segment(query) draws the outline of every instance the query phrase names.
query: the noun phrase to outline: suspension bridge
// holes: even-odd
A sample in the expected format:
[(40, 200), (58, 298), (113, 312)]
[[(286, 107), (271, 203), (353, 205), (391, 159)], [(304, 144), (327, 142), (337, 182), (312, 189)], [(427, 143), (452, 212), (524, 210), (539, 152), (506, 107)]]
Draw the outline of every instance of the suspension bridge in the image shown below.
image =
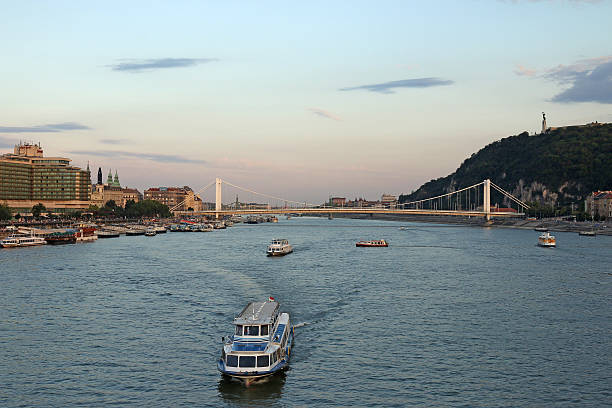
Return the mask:
[[(488, 179), (476, 184), (434, 197), (403, 203), (388, 207), (378, 206), (365, 206), (361, 207), (349, 206), (341, 207), (315, 204), (287, 199), (259, 192), (236, 185), (220, 178), (216, 179), (194, 194), (200, 194), (215, 185), (215, 209), (199, 211), (176, 211), (184, 202), (179, 203), (169, 209), (176, 215), (185, 216), (202, 215), (220, 217), (227, 215), (256, 214), (376, 214), (411, 215), (442, 215), (447, 216), (482, 217), (486, 219), (523, 216), (528, 205), (501, 188)], [(237, 202), (234, 206), (222, 204), (222, 188), (225, 185), (253, 195), (278, 202), (283, 204), (274, 206), (269, 203), (264, 207), (253, 208), (245, 205), (240, 207)], [(499, 202), (508, 207), (499, 207)]]

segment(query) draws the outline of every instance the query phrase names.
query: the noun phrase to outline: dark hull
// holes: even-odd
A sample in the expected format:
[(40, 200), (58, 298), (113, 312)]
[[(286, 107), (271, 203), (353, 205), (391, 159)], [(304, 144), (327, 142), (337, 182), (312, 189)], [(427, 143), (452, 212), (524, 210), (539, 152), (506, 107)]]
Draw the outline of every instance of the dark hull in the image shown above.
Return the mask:
[(72, 244), (76, 243), (76, 237), (70, 237), (68, 238), (46, 238), (47, 243), (53, 245)]

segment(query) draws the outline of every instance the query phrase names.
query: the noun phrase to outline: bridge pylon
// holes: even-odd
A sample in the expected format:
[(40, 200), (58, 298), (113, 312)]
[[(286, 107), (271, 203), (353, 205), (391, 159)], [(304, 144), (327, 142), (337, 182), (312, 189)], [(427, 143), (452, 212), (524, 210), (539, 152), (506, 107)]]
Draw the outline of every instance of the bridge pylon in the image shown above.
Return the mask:
[(487, 222), (491, 217), (490, 210), (490, 191), (491, 183), (490, 179), (486, 179), (485, 181), (484, 179), (483, 190), (483, 208)]
[(216, 191), (215, 210), (215, 214), (217, 219), (218, 219), (220, 215), (220, 211), (222, 210), (222, 181), (220, 178), (216, 178), (215, 182), (216, 184)]

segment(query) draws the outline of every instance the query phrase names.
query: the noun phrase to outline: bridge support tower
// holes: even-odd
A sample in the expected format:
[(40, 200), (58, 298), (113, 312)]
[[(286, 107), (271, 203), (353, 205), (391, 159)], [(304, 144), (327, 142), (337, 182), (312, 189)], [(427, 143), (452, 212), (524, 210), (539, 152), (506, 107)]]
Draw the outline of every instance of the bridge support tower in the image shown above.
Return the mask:
[(222, 181), (220, 178), (216, 178), (216, 199), (215, 204), (216, 218), (218, 219), (220, 215), (220, 213), (219, 213), (222, 209)]
[(490, 205), (490, 189), (491, 183), (490, 179), (486, 179), (485, 181), (484, 179), (483, 190), (483, 208), (487, 222), (491, 218), (490, 211), (491, 206)]

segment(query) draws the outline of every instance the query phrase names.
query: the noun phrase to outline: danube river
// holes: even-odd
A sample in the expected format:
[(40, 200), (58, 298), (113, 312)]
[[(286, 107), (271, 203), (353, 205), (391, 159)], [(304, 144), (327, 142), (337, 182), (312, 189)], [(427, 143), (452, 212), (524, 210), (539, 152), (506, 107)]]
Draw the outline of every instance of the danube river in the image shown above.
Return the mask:
[[(360, 220), (283, 217), (278, 224), (243, 225), (207, 233), (170, 233), (153, 237), (124, 237), (87, 244), (0, 250), (0, 407), (182, 406), (327, 406), (564, 407), (601, 407), (612, 402), (612, 237), (580, 237), (575, 233), (557, 233), (557, 249), (537, 248), (535, 231)], [(297, 325), (290, 371), (248, 388), (221, 378), (216, 368), (222, 337), (233, 332), (232, 319), (251, 300), (264, 300), (273, 295)], [(281, 258), (266, 258), (264, 249), (272, 238), (288, 238), (296, 252)], [(355, 241), (384, 238), (390, 242), (390, 248), (355, 248)]]

